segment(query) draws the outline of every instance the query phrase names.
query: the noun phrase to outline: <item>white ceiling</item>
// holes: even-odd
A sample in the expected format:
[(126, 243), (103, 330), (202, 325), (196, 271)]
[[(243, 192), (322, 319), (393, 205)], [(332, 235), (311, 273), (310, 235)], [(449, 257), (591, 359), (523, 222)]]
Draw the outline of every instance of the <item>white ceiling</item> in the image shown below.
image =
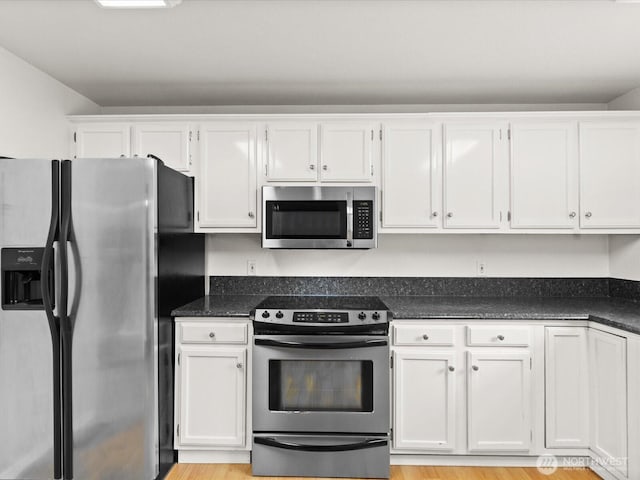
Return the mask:
[(103, 106), (196, 105), (507, 103), (604, 103), (640, 85), (640, 4), (616, 3), (612, 0), (584, 0), (562, 1), (540, 0), (184, 0), (180, 6), (165, 10), (111, 10), (99, 8), (92, 0), (0, 0), (0, 45)]

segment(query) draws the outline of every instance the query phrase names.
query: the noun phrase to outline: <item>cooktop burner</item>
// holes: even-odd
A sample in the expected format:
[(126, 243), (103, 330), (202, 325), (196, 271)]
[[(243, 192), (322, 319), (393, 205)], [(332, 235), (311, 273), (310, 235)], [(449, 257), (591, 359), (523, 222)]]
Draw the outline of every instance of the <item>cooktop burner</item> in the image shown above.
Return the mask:
[(386, 311), (388, 308), (378, 297), (368, 296), (270, 296), (256, 306), (256, 310), (265, 309), (294, 310), (364, 310)]

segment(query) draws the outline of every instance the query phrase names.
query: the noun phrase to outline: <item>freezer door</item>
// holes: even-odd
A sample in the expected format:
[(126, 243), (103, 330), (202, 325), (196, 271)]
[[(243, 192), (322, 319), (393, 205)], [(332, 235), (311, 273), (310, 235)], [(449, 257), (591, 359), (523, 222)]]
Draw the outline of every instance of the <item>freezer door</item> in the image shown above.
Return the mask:
[(69, 247), (69, 301), (73, 332), (72, 352), (73, 478), (86, 479), (150, 480), (156, 477), (158, 469), (157, 372), (155, 289), (157, 270), (155, 258), (156, 202), (156, 168), (153, 161), (146, 159), (79, 159), (71, 162), (71, 205), (73, 237)]
[[(0, 452), (0, 479), (50, 479), (54, 477), (52, 339), (44, 310), (5, 310), (0, 308), (0, 419), (0, 430), (2, 437)], [(2, 160), (0, 162), (0, 247), (44, 247), (50, 223), (52, 187), (51, 160)], [(4, 275), (0, 275), (0, 291), (5, 288)]]

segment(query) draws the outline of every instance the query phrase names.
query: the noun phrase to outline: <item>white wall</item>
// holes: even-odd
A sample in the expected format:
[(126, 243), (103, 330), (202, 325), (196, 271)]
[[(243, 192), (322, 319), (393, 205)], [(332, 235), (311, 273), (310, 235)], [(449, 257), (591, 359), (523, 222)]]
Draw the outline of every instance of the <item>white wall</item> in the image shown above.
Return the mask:
[(608, 109), (613, 110), (640, 110), (640, 86), (630, 91), (625, 94), (620, 96), (608, 103)]
[(0, 46), (0, 156), (21, 157), (68, 157), (70, 148), (69, 124), (64, 116), (70, 114), (90, 114), (99, 112), (99, 106), (53, 78), (22, 60)]
[(208, 234), (207, 239), (207, 275), (247, 275), (247, 260), (257, 261), (257, 275), (264, 276), (278, 275), (287, 276), (476, 276), (478, 260), (485, 262), (488, 276), (538, 277), (609, 277), (609, 254), (608, 237), (603, 235), (478, 235), (469, 234), (449, 235), (380, 235), (378, 249), (353, 251), (338, 250), (271, 250), (260, 248), (260, 235), (238, 234)]

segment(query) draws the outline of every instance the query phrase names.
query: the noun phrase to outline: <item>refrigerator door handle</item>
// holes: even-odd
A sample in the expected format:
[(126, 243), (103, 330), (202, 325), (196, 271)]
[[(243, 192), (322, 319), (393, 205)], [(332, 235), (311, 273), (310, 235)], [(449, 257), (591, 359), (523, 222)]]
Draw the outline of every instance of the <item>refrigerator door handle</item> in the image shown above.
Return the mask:
[(60, 321), (62, 356), (62, 395), (63, 471), (65, 480), (73, 478), (73, 423), (72, 414), (73, 410), (72, 393), (72, 347), (73, 325), (68, 314), (68, 291), (69, 285), (68, 271), (69, 267), (67, 246), (72, 236), (70, 233), (72, 221), (71, 202), (72, 195), (71, 188), (71, 161), (64, 160), (61, 167), (61, 211), (60, 234), (60, 300), (58, 310)]
[(41, 269), (41, 284), (43, 305), (48, 321), (51, 335), (53, 360), (53, 418), (54, 478), (59, 479), (62, 475), (62, 439), (61, 410), (61, 359), (60, 336), (60, 318), (54, 315), (50, 281), (54, 279), (50, 277), (54, 255), (54, 242), (58, 240), (60, 215), (59, 208), (60, 162), (53, 159), (51, 166), (52, 193), (51, 202), (51, 217), (49, 229), (44, 251)]

